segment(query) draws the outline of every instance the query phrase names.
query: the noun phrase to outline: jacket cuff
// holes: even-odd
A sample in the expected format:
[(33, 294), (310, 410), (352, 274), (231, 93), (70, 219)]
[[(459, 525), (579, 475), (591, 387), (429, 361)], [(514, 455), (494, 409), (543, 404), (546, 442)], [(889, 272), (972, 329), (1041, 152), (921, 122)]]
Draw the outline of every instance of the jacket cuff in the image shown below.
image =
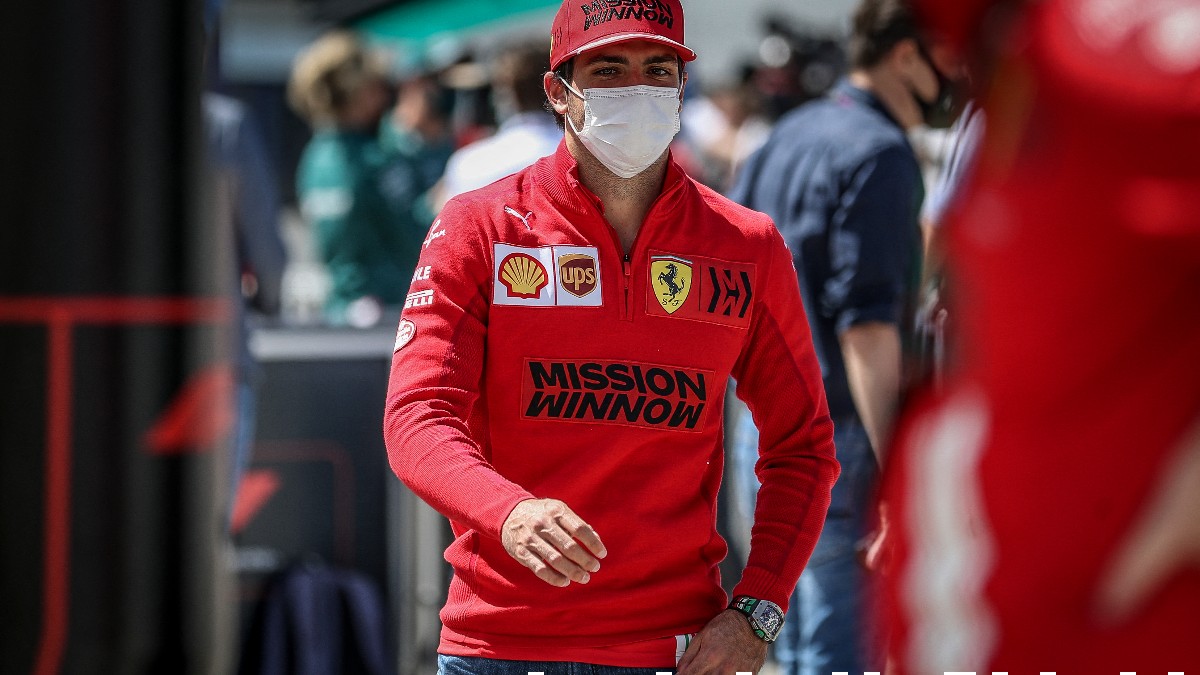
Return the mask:
[(741, 579), (733, 590), (733, 597), (745, 595), (777, 604), (786, 613), (788, 609), (789, 601), (796, 584), (787, 584), (776, 575), (765, 570), (751, 567), (747, 567), (744, 571)]

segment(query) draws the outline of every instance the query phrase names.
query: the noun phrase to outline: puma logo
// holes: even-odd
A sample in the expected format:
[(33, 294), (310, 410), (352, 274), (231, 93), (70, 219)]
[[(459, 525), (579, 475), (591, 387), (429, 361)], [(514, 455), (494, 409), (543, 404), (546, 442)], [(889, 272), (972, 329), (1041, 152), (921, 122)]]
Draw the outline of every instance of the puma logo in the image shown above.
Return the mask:
[(532, 229), (529, 224), (528, 220), (534, 213), (531, 211), (522, 216), (518, 211), (508, 206), (504, 207), (505, 212), (521, 220), (528, 230)]

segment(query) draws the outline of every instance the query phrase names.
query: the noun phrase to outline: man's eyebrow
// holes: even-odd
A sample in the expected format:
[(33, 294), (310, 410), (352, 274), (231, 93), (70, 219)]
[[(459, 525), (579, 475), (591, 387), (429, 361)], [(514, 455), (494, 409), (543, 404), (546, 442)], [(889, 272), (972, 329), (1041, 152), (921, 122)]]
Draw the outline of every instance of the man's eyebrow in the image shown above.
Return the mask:
[(585, 60), (584, 65), (590, 65), (598, 63), (609, 63), (621, 65), (628, 65), (629, 61), (626, 57), (614, 55), (595, 55)]
[[(584, 61), (584, 65), (591, 65), (599, 63), (605, 63), (623, 65), (630, 65), (629, 59), (623, 56), (607, 54), (601, 54), (590, 57)], [(643, 65), (652, 65), (666, 63), (677, 63), (678, 58), (675, 54), (664, 54), (647, 57), (642, 61)]]

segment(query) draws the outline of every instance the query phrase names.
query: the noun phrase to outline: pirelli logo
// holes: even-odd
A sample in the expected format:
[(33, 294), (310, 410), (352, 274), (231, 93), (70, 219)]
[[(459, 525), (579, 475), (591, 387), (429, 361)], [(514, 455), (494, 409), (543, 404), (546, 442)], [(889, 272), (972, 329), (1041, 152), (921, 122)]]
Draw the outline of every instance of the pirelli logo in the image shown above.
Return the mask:
[(687, 368), (618, 361), (569, 361), (526, 359), (523, 377), (521, 406), (523, 418), (594, 423), (610, 423), (677, 431), (698, 432), (704, 428), (709, 404), (708, 388), (714, 381), (714, 372)]

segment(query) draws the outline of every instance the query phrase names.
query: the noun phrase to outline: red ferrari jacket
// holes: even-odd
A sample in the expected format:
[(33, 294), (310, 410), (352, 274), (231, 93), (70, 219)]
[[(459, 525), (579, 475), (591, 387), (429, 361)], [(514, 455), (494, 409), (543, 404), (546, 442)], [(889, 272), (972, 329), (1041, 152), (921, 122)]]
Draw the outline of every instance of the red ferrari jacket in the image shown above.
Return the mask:
[[(429, 231), (400, 323), (386, 406), (385, 433), (391, 468), (414, 492), (450, 519), (456, 539), (444, 555), (455, 571), (444, 610), (440, 653), (514, 659), (580, 660), (634, 667), (673, 665), (674, 636), (696, 632), (727, 605), (717, 566), (728, 550), (715, 525), (723, 458), (723, 397), (731, 375), (761, 430), (761, 458), (756, 467), (761, 483), (748, 567), (735, 591), (785, 606), (819, 535), (838, 471), (824, 392), (790, 256), (771, 221), (694, 182), (671, 162), (663, 188), (627, 255), (604, 218), (600, 201), (579, 183), (576, 163), (563, 143), (557, 153), (508, 178), (450, 201)], [(500, 543), (500, 528), (517, 502), (534, 497), (560, 499), (596, 529), (609, 553), (588, 584), (551, 587), (508, 555)], [(666, 664), (656, 645), (671, 645)]]

